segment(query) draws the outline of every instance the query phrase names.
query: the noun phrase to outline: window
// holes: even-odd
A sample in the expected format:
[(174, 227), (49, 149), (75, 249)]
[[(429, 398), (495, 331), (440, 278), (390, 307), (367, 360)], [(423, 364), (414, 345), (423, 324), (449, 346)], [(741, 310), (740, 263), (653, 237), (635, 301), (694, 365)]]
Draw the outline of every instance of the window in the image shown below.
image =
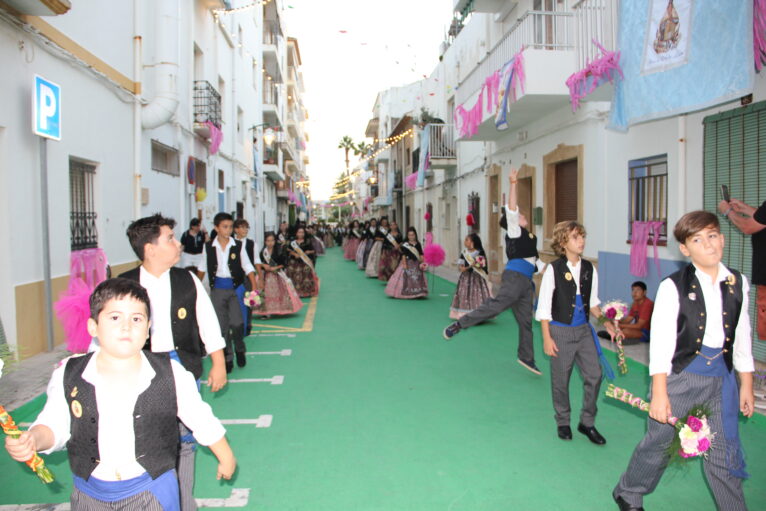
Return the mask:
[(468, 211), (473, 217), (474, 223), (472, 227), (472, 232), (480, 233), (480, 198), (479, 194), (474, 192), (468, 195)]
[(432, 232), (433, 228), (433, 207), (431, 203), (428, 203), (426, 207), (426, 232)]
[[(729, 187), (731, 197), (737, 198), (752, 206), (759, 206), (766, 196), (766, 153), (762, 148), (766, 146), (766, 100), (704, 118), (704, 137), (703, 164), (704, 172), (703, 203), (706, 210), (716, 212), (718, 203), (721, 199), (720, 185), (725, 184)], [(753, 262), (751, 237), (743, 234), (726, 219), (721, 220), (721, 229), (726, 241), (723, 260), (725, 264), (750, 276)], [(766, 342), (753, 342), (753, 358), (762, 362), (766, 361)], [(750, 285), (750, 317), (754, 327), (756, 316), (755, 286)], [(752, 328), (753, 338), (757, 337), (756, 329)]]
[(252, 81), (253, 89), (257, 91), (259, 82), (261, 79), (261, 74), (259, 71), (257, 62), (253, 57), (252, 62)]
[(567, 161), (556, 163), (555, 168), (555, 222), (578, 220), (578, 163), (576, 159)]
[(96, 226), (96, 220), (97, 216), (94, 197), (94, 183), (96, 166), (70, 158), (69, 166), (70, 170), (70, 229), (71, 251), (98, 247), (98, 238)]
[(667, 154), (646, 158), (629, 161), (629, 190), (628, 233), (632, 238), (632, 226), (634, 221), (662, 221), (660, 240), (667, 240)]
[(155, 140), (151, 140), (151, 145), (152, 169), (156, 171), (176, 176), (180, 176), (180, 168), (178, 151), (173, 148), (163, 144)]
[(242, 137), (243, 126), (244, 120), (243, 112), (242, 108), (238, 106), (237, 109), (237, 134), (240, 140), (245, 141)]
[(206, 162), (196, 159), (195, 160), (195, 184), (197, 189), (207, 189), (206, 174)]

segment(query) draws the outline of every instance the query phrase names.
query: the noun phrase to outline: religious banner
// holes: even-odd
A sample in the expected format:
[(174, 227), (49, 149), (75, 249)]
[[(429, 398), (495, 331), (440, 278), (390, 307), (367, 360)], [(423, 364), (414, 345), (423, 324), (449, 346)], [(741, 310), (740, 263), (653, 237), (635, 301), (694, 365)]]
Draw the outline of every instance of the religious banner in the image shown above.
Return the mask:
[(610, 123), (610, 128), (624, 131), (634, 124), (699, 110), (740, 98), (752, 92), (754, 83), (753, 48), (753, 2), (738, 0), (652, 0), (648, 2), (620, 2), (619, 52), (624, 79), (616, 81)]

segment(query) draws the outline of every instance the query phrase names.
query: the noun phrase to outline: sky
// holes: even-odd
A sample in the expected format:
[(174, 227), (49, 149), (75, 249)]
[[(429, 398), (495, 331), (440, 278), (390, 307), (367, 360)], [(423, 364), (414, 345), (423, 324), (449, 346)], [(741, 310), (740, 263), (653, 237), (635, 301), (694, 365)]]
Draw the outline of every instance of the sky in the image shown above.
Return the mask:
[[(302, 98), (310, 116), (304, 127), (309, 136), (307, 151), (310, 161), (307, 168), (311, 183), (312, 200), (329, 199), (336, 178), (345, 168), (344, 150), (336, 148), (343, 136), (348, 134), (356, 143), (364, 140), (366, 126), (370, 118), (377, 93), (388, 88), (414, 82), (430, 74), (438, 62), (438, 49), (452, 18), (453, 0), (284, 0), (286, 35), (297, 38), (301, 57), (305, 92)], [(356, 161), (352, 154), (350, 158), (352, 168)]]

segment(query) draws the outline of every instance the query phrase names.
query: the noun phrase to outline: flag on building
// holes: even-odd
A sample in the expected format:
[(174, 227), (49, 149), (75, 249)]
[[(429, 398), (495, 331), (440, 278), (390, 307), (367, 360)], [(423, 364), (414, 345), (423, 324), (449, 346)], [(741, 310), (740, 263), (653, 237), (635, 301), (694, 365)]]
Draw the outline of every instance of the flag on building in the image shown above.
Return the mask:
[(629, 125), (698, 110), (739, 98), (752, 92), (754, 81), (753, 52), (753, 2), (738, 0), (649, 0), (645, 2), (620, 2), (620, 26), (619, 47), (624, 78), (616, 83), (610, 123), (613, 129), (626, 130)]

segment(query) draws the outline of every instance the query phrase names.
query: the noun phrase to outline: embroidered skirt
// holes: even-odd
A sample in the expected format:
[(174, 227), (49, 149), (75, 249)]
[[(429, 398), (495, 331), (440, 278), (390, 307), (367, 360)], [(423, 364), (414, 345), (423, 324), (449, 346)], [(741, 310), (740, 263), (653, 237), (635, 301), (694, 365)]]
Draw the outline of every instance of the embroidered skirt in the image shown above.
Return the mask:
[(399, 250), (393, 247), (388, 248), (383, 248), (378, 266), (378, 271), (377, 278), (382, 281), (388, 281), (396, 270), (399, 264), (401, 256)]
[(262, 294), (263, 300), (260, 306), (252, 310), (255, 315), (281, 315), (294, 314), (304, 306), (293, 284), (283, 271), (276, 272), (265, 272), (264, 277), (264, 290)]
[(358, 268), (358, 269), (363, 270), (365, 269), (365, 253), (367, 249), (367, 240), (360, 240), (356, 253), (355, 258)]
[(367, 259), (365, 273), (367, 277), (373, 278), (377, 278), (378, 274), (378, 266), (380, 261), (383, 241), (375, 241), (372, 246)]
[(296, 291), (300, 297), (310, 297), (318, 295), (319, 289), (319, 281), (314, 271), (305, 263), (302, 260), (291, 258), (288, 263), (286, 269), (286, 275), (292, 282)]
[(314, 236), (313, 238), (312, 236), (312, 244), (315, 252), (317, 256), (324, 255), (325, 255), (325, 248), (324, 244), (318, 237)]
[(428, 293), (428, 287), (424, 272), (420, 268), (419, 263), (408, 258), (403, 264), (401, 262), (389, 280), (385, 290), (386, 295), (394, 298), (403, 299), (411, 299), (423, 297), (427, 297)]
[(326, 233), (323, 237), (323, 241), (326, 249), (327, 248), (331, 248), (335, 246), (335, 242), (333, 239), (332, 235), (328, 233)]
[(461, 272), (453, 299), (449, 315), (451, 319), (457, 319), (470, 312), (475, 309), (491, 296), (488, 284), (484, 278), (474, 271)]
[(344, 255), (345, 259), (352, 261), (356, 259), (356, 253), (359, 247), (360, 241), (358, 238), (350, 238), (345, 241), (344, 248)]

